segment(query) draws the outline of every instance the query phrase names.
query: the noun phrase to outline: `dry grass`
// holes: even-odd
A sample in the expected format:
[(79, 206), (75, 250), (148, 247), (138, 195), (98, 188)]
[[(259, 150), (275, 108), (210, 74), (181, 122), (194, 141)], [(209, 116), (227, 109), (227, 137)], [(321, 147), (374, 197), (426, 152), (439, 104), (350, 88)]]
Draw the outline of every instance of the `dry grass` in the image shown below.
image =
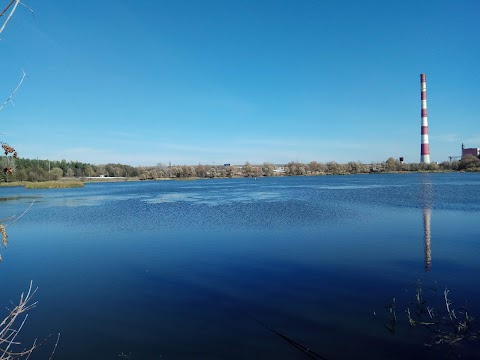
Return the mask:
[(25, 184), (24, 182), (20, 182), (16, 181), (14, 182), (0, 182), (0, 187), (11, 187), (20, 186), (24, 186)]
[[(0, 233), (2, 237), (2, 240), (0, 244), (0, 247), (7, 247), (8, 241), (8, 236), (4, 225), (0, 221)], [(2, 257), (0, 253), (0, 262), (2, 261)]]
[(32, 303), (30, 302), (37, 289), (32, 290), (32, 281), (27, 294), (22, 293), (19, 300), (18, 305), (14, 306), (13, 308), (0, 324), (0, 359), (4, 360), (21, 358), (26, 356), (28, 358), (29, 354), (37, 347), (36, 340), (30, 347), (20, 350), (15, 350), (21, 345), (16, 339), (24, 325), (29, 314), (26, 314), (20, 321), (18, 318), (36, 305), (36, 302)]
[(44, 182), (29, 182), (24, 184), (25, 188), (28, 189), (43, 189), (64, 188), (79, 188), (84, 186), (84, 183), (80, 181), (46, 181)]
[[(455, 309), (449, 295), (450, 291), (446, 288), (443, 292), (442, 300), (432, 299), (427, 300), (424, 295), (424, 289), (419, 280), (416, 286), (415, 297), (409, 304), (405, 310), (408, 327), (411, 329), (416, 328), (424, 329), (419, 333), (422, 337), (426, 335), (424, 346), (432, 347), (442, 345), (446, 345), (448, 354), (452, 353), (455, 346), (461, 343), (480, 341), (480, 330), (476, 321), (470, 312), (466, 305)], [(389, 332), (393, 334), (397, 333), (399, 323), (397, 322), (396, 307), (397, 309), (395, 298), (386, 307), (388, 310), (388, 316), (384, 326)], [(429, 289), (435, 294), (439, 290), (435, 287)]]
[(55, 181), (33, 182), (0, 182), (0, 187), (9, 187), (22, 186), (28, 189), (42, 189), (65, 188), (79, 188), (84, 186), (83, 182), (79, 180), (73, 180), (69, 181)]
[[(7, 315), (0, 324), (0, 360), (28, 359), (33, 351), (49, 339), (51, 335), (42, 341), (34, 340), (32, 345), (25, 347), (16, 339), (25, 324), (28, 317), (27, 312), (31, 309), (36, 306), (37, 302), (32, 302), (32, 298), (38, 288), (32, 289), (32, 283), (31, 281), (27, 294), (22, 293), (17, 305), (12, 308)], [(57, 339), (49, 359), (50, 360), (52, 359), (59, 341), (60, 334), (58, 334)]]
[(70, 181), (42, 181), (38, 182), (20, 181), (4, 182), (0, 182), (0, 186), (22, 186), (26, 189), (59, 189), (74, 188), (78, 188), (83, 187), (83, 182), (79, 180), (72, 180)]

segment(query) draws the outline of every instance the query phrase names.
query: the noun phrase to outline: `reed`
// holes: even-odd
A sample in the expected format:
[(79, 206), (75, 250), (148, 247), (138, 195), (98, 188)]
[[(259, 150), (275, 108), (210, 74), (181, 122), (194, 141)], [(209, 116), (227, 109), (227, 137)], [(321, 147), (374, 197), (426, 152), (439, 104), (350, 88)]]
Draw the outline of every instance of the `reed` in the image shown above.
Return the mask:
[(26, 189), (44, 189), (65, 188), (80, 188), (84, 186), (84, 183), (80, 181), (46, 181), (44, 182), (33, 182), (25, 183), (24, 185)]
[(19, 186), (23, 186), (26, 184), (23, 182), (16, 181), (14, 182), (0, 182), (0, 187), (12, 187)]
[[(418, 280), (413, 301), (410, 301), (405, 310), (407, 324), (410, 329), (417, 328), (421, 328), (427, 331), (425, 345), (431, 347), (441, 345), (447, 345), (449, 348), (449, 355), (455, 345), (466, 342), (480, 341), (480, 329), (474, 319), (466, 305), (455, 309), (449, 295), (450, 291), (447, 287), (443, 292), (441, 299), (425, 298), (424, 288)], [(391, 302), (384, 307), (388, 310), (384, 326), (389, 332), (393, 334), (397, 333), (397, 327), (396, 302), (394, 297)], [(438, 291), (436, 287), (430, 288), (435, 294)], [(422, 332), (424, 336), (426, 332)]]
[[(32, 345), (25, 347), (16, 339), (25, 324), (28, 317), (28, 311), (35, 307), (38, 302), (32, 302), (32, 299), (38, 288), (32, 289), (32, 282), (31, 282), (27, 293), (22, 293), (17, 305), (12, 302), (13, 308), (9, 309), (8, 313), (0, 323), (0, 360), (28, 359), (33, 351), (47, 341), (53, 336), (51, 334), (42, 341), (35, 340)], [(58, 345), (60, 334), (59, 333), (51, 354), (49, 359), (52, 359)]]

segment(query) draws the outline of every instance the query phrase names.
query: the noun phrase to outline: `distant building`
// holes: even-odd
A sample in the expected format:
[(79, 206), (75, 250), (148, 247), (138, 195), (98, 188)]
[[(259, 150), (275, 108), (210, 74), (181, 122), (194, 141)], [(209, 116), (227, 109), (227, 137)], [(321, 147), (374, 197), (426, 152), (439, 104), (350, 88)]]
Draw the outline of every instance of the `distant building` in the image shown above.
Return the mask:
[(278, 175), (280, 174), (284, 174), (285, 172), (285, 168), (284, 166), (280, 166), (276, 165), (274, 171), (273, 169), (273, 173)]
[(477, 157), (480, 157), (480, 148), (465, 148), (463, 142), (462, 144), (462, 158), (469, 155)]

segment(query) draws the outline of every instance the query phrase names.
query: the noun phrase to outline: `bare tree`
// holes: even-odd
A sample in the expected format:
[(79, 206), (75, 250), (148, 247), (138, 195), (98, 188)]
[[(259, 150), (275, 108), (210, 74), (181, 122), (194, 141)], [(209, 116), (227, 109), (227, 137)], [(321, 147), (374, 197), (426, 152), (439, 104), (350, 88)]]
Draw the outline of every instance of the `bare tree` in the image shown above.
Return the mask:
[(262, 166), (262, 169), (263, 175), (268, 176), (272, 176), (274, 175), (275, 165), (271, 163), (267, 162), (264, 162)]

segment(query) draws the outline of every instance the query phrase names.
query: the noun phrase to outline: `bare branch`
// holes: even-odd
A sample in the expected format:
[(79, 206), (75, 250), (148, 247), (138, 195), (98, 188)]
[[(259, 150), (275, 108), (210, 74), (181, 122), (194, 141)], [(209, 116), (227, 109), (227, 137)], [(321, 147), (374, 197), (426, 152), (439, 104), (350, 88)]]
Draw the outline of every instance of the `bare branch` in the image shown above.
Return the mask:
[(29, 206), (22, 214), (17, 217), (11, 222), (5, 225), (8, 226), (6, 227), (11, 226), (17, 222), (15, 221), (17, 221), (22, 217), (28, 212), (35, 202), (35, 200), (33, 200), (31, 204)]
[[(0, 248), (2, 245), (6, 248), (8, 244), (8, 235), (6, 231), (6, 228), (13, 225), (14, 224), (22, 217), (28, 212), (35, 202), (35, 200), (33, 200), (31, 204), (29, 206), (21, 215), (17, 217), (14, 215), (9, 217), (5, 219), (0, 220), (0, 233), (1, 237), (0, 244)], [(0, 262), (2, 262), (2, 257), (0, 253)], [(1, 323), (0, 326), (1, 328)], [(1, 333), (0, 336), (1, 338)], [(1, 360), (1, 356), (0, 359)]]
[(25, 4), (21, 2), (19, 3), (32, 13), (33, 16), (35, 17), (34, 11), (29, 7)]
[(0, 110), (2, 110), (8, 102), (12, 101), (12, 99), (21, 86), (26, 76), (26, 72), (22, 69), (23, 74), (21, 79), (16, 87), (9, 97), (8, 97), (0, 107)]
[(10, 2), (6, 7), (0, 14), (0, 16), (3, 16), (7, 10), (8, 10), (15, 0), (11, 0)]
[(53, 358), (53, 356), (57, 347), (60, 337), (60, 333), (58, 333), (57, 339), (53, 350), (49, 358), (49, 360), (52, 360)]
[(7, 18), (0, 29), (0, 34), (2, 33), (5, 28), (7, 24), (10, 20), (17, 7), (20, 2), (20, 0), (11, 0), (11, 1), (3, 11), (1, 14), (2, 17), (5, 13), (10, 8), (13, 3), (15, 3), (12, 9)]
[(27, 319), (28, 314), (25, 314), (25, 316), (17, 328), (15, 324), (18, 317), (29, 310), (36, 305), (36, 302), (29, 304), (37, 289), (32, 289), (32, 283), (31, 281), (27, 294), (22, 293), (18, 303), (0, 323), (0, 353), (1, 351), (0, 359), (3, 360), (19, 358), (29, 354), (38, 346), (35, 341), (31, 347), (17, 352), (10, 349), (21, 344), (15, 341), (16, 338), (22, 329)]

